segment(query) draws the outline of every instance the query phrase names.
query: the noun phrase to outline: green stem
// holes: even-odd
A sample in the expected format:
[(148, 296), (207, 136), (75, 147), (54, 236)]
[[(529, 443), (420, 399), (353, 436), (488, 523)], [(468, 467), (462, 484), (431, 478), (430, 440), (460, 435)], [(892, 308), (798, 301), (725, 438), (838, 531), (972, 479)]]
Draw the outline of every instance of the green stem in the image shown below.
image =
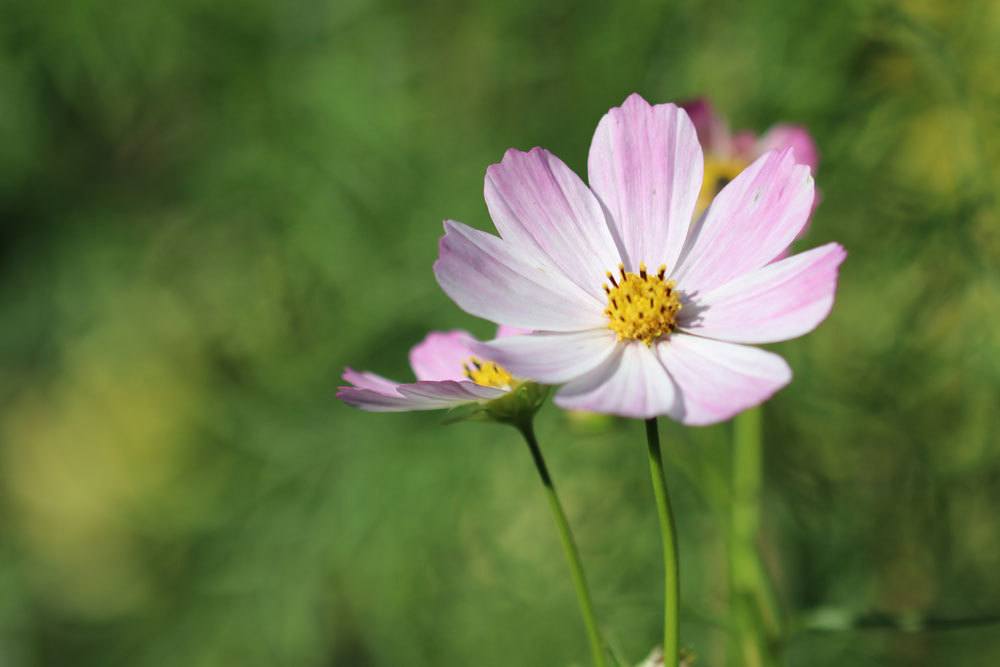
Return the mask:
[(656, 418), (645, 420), (648, 449), (648, 459), (653, 487), (658, 513), (662, 543), (665, 585), (663, 654), (665, 667), (676, 667), (679, 663), (679, 560), (676, 539), (676, 528), (667, 490)]
[(732, 484), (729, 546), (731, 605), (734, 616), (732, 649), (730, 659), (732, 665), (760, 664), (764, 665), (775, 664), (776, 660), (772, 647), (780, 641), (782, 634), (782, 619), (774, 590), (760, 557), (756, 542), (760, 524), (763, 469), (762, 412), (758, 406), (735, 417), (732, 453)]
[(606, 667), (606, 661), (604, 643), (600, 633), (580, 556), (568, 521), (543, 457), (535, 435), (532, 423), (528, 421), (518, 427), (527, 443), (540, 478), (544, 487), (559, 534), (564, 552), (570, 568), (578, 602), (588, 637), (595, 667)]

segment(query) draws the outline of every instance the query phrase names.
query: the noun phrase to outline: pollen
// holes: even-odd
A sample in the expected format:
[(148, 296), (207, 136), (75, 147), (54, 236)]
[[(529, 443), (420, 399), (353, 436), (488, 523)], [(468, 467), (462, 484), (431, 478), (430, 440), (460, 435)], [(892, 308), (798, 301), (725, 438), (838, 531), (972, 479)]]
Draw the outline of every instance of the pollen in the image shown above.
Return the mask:
[(744, 160), (733, 158), (728, 159), (710, 156), (705, 156), (704, 172), (701, 190), (697, 201), (696, 210), (696, 216), (706, 209), (716, 195), (748, 165)]
[(662, 264), (656, 274), (648, 273), (645, 264), (641, 262), (638, 273), (626, 272), (623, 265), (619, 264), (617, 277), (609, 271), (606, 275), (611, 285), (605, 283), (604, 288), (607, 295), (607, 307), (604, 311), (610, 321), (608, 325), (617, 335), (619, 340), (640, 340), (649, 345), (659, 338), (670, 334), (675, 329), (677, 313), (681, 310), (681, 301), (675, 289), (675, 281), (665, 279), (666, 266)]
[(515, 383), (513, 377), (501, 366), (493, 362), (479, 360), (475, 357), (471, 357), (468, 362), (464, 364), (465, 375), (478, 385), (503, 389), (511, 389)]

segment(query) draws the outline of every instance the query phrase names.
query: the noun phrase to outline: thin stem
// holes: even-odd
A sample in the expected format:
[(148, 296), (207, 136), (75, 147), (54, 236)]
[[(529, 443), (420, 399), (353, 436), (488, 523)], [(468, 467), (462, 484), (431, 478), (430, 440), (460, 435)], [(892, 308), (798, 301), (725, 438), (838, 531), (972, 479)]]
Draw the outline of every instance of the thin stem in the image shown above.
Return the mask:
[(536, 438), (532, 423), (528, 421), (518, 427), (527, 443), (540, 478), (544, 487), (559, 534), (564, 552), (570, 568), (577, 598), (588, 637), (595, 667), (606, 667), (606, 657), (604, 643), (600, 633), (580, 556), (570, 527)]
[(772, 647), (780, 641), (782, 634), (782, 619), (774, 590), (760, 557), (756, 542), (760, 523), (763, 464), (762, 413), (759, 407), (743, 412), (734, 419), (732, 457), (732, 482), (729, 549), (731, 604), (734, 616), (730, 661), (734, 665), (759, 664), (769, 665), (777, 662)]
[(653, 487), (658, 513), (662, 543), (665, 585), (663, 654), (665, 667), (677, 667), (679, 659), (679, 561), (676, 537), (676, 528), (667, 490), (656, 418), (645, 420), (648, 449), (648, 459)]

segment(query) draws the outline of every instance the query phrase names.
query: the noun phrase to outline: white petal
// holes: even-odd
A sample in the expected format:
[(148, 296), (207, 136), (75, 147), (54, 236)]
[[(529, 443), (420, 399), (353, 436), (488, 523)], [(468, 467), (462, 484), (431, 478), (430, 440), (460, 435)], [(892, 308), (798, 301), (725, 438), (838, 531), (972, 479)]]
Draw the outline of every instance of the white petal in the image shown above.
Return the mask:
[(472, 402), (495, 399), (507, 393), (507, 390), (479, 385), (473, 382), (465, 381), (458, 382), (452, 381), (443, 381), (439, 382), (422, 382), (400, 385), (398, 390), (404, 397), (429, 401), (439, 401), (443, 408), (457, 403)]
[(645, 419), (661, 415), (680, 415), (681, 405), (677, 388), (652, 350), (642, 342), (632, 341), (617, 345), (615, 353), (599, 367), (587, 374), (565, 385), (556, 396), (555, 403), (561, 407)]
[(570, 331), (599, 327), (604, 323), (603, 303), (581, 289), (545, 260), (540, 258), (533, 252), (506, 242), (497, 237), (452, 221), (445, 221), (446, 234), (440, 241), (439, 257), (434, 266), (435, 275), (441, 287), (458, 305), (471, 314), (499, 323), (535, 330)]
[(370, 390), (387, 395), (398, 395), (396, 388), (400, 384), (379, 375), (368, 371), (360, 372), (349, 367), (342, 373), (342, 379), (359, 388)]
[(473, 347), (485, 357), (496, 362), (517, 378), (529, 379), (546, 384), (560, 384), (581, 376), (597, 367), (615, 351), (617, 345), (615, 333), (605, 328), (570, 333), (542, 332), (519, 336), (500, 338), (487, 343), (477, 343)]
[(839, 244), (831, 243), (768, 265), (732, 281), (695, 299), (680, 310), (678, 323), (682, 330), (701, 336), (740, 343), (766, 343), (787, 340), (809, 332), (825, 319), (833, 305), (839, 266), (847, 255)]
[(549, 260), (580, 287), (598, 298), (603, 298), (602, 287), (606, 270), (614, 271), (620, 260), (604, 211), (596, 197), (577, 175), (555, 156), (540, 147), (527, 152), (508, 150), (501, 163), (490, 166), (485, 179), (485, 198), (493, 221), (504, 240), (534, 249)]
[(590, 186), (607, 208), (619, 235), (627, 268), (636, 272), (641, 261), (654, 268), (664, 262), (672, 270), (676, 265), (687, 235), (700, 189), (703, 173), (703, 155), (694, 126), (685, 112), (672, 104), (651, 105), (634, 93), (619, 107), (611, 109), (599, 122), (589, 151), (588, 168)]
[(390, 412), (446, 409), (469, 403), (490, 400), (502, 396), (506, 391), (489, 387), (483, 387), (470, 382), (441, 381), (443, 382), (421, 382), (398, 385), (399, 394), (394, 396), (359, 387), (340, 387), (336, 396), (349, 405), (368, 411)]
[(678, 419), (687, 425), (705, 425), (727, 420), (740, 412), (763, 402), (791, 380), (791, 370), (780, 356), (758, 348), (674, 333), (668, 339), (656, 345), (657, 354), (679, 389), (681, 404)]
[(781, 152), (770, 152), (759, 158), (722, 189), (700, 221), (693, 227), (679, 265), (671, 275), (685, 293), (704, 293), (771, 262), (789, 247), (805, 224), (811, 211), (815, 187), (807, 166), (796, 164), (791, 147)]

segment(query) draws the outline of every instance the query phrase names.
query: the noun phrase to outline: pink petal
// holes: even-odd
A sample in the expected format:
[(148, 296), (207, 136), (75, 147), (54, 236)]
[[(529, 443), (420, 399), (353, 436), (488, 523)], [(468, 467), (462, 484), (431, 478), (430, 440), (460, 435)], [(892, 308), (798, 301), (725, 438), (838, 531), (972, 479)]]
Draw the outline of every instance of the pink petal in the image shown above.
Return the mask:
[(814, 174), (818, 167), (819, 157), (817, 146), (808, 131), (802, 126), (786, 124), (781, 124), (771, 127), (758, 141), (756, 147), (757, 154), (762, 154), (772, 150), (781, 150), (792, 147), (796, 162), (809, 166)]
[(634, 341), (617, 345), (614, 353), (599, 367), (587, 374), (565, 385), (556, 396), (555, 403), (566, 409), (589, 411), (643, 419), (663, 415), (679, 415), (682, 408), (677, 388), (652, 350), (643, 343)]
[(731, 147), (732, 155), (748, 162), (751, 162), (762, 154), (757, 151), (757, 136), (752, 132), (744, 130), (734, 134), (731, 140)]
[(619, 236), (626, 268), (637, 271), (640, 261), (654, 267), (665, 262), (671, 269), (675, 266), (686, 238), (700, 189), (703, 172), (702, 150), (693, 125), (685, 112), (672, 104), (650, 105), (639, 95), (633, 94), (619, 107), (611, 109), (599, 122), (589, 151), (588, 166), (590, 185), (610, 213)]
[(731, 139), (729, 129), (724, 119), (716, 113), (710, 102), (705, 98), (697, 98), (697, 99), (682, 103), (681, 107), (687, 113), (695, 128), (700, 143), (705, 153), (726, 157), (731, 149), (730, 143)]
[(721, 287), (701, 295), (680, 310), (679, 325), (683, 330), (702, 336), (740, 343), (766, 343), (786, 340), (802, 335), (815, 328), (829, 314), (834, 300), (839, 266), (847, 255), (839, 244), (831, 243), (779, 261), (745, 275)]
[(475, 349), (505, 368), (516, 377), (533, 380), (547, 384), (561, 384), (585, 374), (597, 367), (613, 353), (617, 346), (615, 333), (606, 328), (569, 333), (536, 333), (529, 335), (504, 338), (485, 343), (476, 344)]
[(433, 267), (441, 288), (462, 308), (471, 314), (500, 323), (537, 330), (570, 331), (602, 326), (605, 320), (603, 313), (604, 303), (583, 291), (545, 260), (538, 258), (533, 252), (504, 241), (497, 237), (453, 221), (445, 221), (446, 234), (440, 241), (439, 256)]
[(412, 403), (400, 395), (396, 396), (387, 395), (373, 390), (357, 387), (345, 387), (338, 388), (336, 396), (346, 404), (356, 408), (368, 411), (406, 411), (419, 408), (412, 407)]
[(502, 324), (498, 326), (495, 338), (501, 338), (511, 336), (516, 336), (531, 333), (531, 330)]
[(409, 356), (410, 364), (417, 379), (422, 381), (451, 380), (462, 381), (466, 379), (462, 366), (473, 354), (470, 345), (477, 341), (467, 332), (458, 330), (443, 332), (431, 332), (419, 343), (411, 349)]
[(672, 277), (677, 280), (679, 288), (688, 294), (708, 291), (767, 264), (788, 247), (807, 221), (813, 200), (813, 180), (807, 167), (795, 163), (790, 148), (780, 153), (772, 152), (762, 156), (724, 187), (692, 232), (679, 267)]
[(535, 148), (526, 153), (512, 149), (507, 151), (501, 163), (488, 167), (485, 182), (485, 199), (494, 223), (502, 238), (509, 242), (534, 249), (583, 289), (602, 299), (605, 271), (615, 270), (620, 260), (605, 214), (599, 202), (582, 180), (559, 159), (544, 149)]
[(347, 366), (342, 375), (342, 379), (354, 385), (359, 388), (370, 390), (389, 395), (395, 395), (398, 384), (382, 376), (369, 372), (359, 372)]
[(716, 341), (674, 332), (669, 339), (656, 344), (657, 355), (678, 387), (681, 403), (678, 420), (687, 425), (706, 425), (726, 420), (746, 409), (760, 404), (789, 382), (792, 376), (790, 368), (780, 356), (757, 348)]
[(443, 407), (449, 407), (456, 404), (481, 401), (494, 399), (507, 394), (508, 390), (479, 385), (470, 381), (440, 381), (436, 382), (421, 382), (400, 385), (398, 390), (404, 397), (416, 400), (421, 400), (429, 402), (436, 401)]
[(352, 387), (340, 387), (336, 396), (351, 406), (369, 411), (388, 412), (446, 409), (473, 402), (479, 402), (501, 397), (506, 391), (489, 387), (483, 387), (471, 382), (440, 381), (442, 382), (423, 382), (397, 385), (398, 395), (388, 395), (368, 388)]

